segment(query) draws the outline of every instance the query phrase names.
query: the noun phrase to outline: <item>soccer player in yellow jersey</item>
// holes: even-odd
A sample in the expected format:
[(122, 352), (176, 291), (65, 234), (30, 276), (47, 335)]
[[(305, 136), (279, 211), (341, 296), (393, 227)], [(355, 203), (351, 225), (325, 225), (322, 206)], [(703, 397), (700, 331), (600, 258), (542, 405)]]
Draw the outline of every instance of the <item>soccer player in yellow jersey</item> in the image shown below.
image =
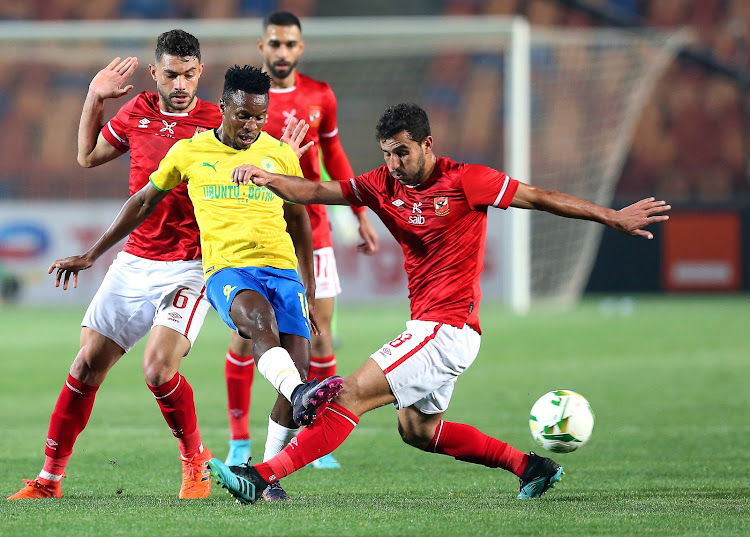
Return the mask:
[[(76, 284), (78, 272), (91, 266), (98, 257), (142, 223), (172, 188), (186, 181), (201, 234), (202, 255), (207, 298), (226, 324), (245, 338), (251, 338), (258, 371), (272, 383), (280, 395), (271, 414), (273, 421), (290, 428), (311, 423), (318, 408), (337, 395), (343, 381), (337, 376), (305, 383), (309, 366), (311, 325), (308, 308), (308, 298), (312, 301), (315, 293), (311, 231), (308, 214), (302, 205), (288, 204), (264, 187), (232, 184), (231, 171), (241, 164), (253, 164), (272, 172), (302, 176), (299, 162), (292, 148), (262, 131), (267, 114), (270, 77), (257, 68), (234, 66), (227, 71), (220, 107), (222, 126), (176, 142), (150, 177), (150, 182), (126, 202), (113, 224), (87, 253), (59, 260), (52, 266), (66, 287), (72, 274)], [(305, 283), (304, 287), (297, 270), (298, 264)]]

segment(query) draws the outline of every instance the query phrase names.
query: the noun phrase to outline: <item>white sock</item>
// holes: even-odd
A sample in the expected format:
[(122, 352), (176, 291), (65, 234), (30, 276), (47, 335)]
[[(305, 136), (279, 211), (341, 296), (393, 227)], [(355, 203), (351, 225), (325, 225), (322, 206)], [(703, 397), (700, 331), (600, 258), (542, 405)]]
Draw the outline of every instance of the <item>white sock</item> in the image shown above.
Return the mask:
[(44, 470), (40, 471), (38, 475), (37, 476), (50, 481), (57, 482), (61, 481), (63, 477), (63, 475), (55, 475), (48, 472)]
[(263, 462), (265, 462), (272, 458), (280, 452), (296, 434), (299, 430), (299, 428), (290, 429), (275, 422), (269, 417), (267, 438), (266, 441)]
[(300, 374), (287, 350), (281, 347), (272, 347), (255, 360), (259, 372), (273, 385), (276, 390), (287, 398), (291, 402), (292, 394), (295, 388), (303, 383)]

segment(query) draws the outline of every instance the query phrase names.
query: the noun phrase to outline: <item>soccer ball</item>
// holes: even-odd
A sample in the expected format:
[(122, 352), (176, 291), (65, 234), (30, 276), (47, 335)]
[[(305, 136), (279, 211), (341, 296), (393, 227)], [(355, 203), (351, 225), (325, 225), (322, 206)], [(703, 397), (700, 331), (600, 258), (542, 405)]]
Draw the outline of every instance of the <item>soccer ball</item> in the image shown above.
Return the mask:
[(570, 390), (555, 390), (547, 393), (537, 400), (531, 409), (529, 423), (532, 436), (540, 446), (547, 450), (558, 453), (565, 453), (577, 450), (587, 442), (592, 434), (594, 423), (594, 415), (589, 403), (582, 395)]

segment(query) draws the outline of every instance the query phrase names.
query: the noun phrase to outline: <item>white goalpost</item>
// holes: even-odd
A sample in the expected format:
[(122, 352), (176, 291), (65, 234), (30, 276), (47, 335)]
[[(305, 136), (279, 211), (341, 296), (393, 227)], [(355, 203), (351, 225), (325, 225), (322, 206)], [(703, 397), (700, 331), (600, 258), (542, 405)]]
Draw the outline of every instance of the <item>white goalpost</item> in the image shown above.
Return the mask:
[[(621, 30), (531, 28), (523, 17), (403, 17), (302, 19), (303, 33), (307, 46), (301, 64), (302, 72), (330, 83), (337, 95), (339, 127), (343, 144), (357, 174), (383, 163), (374, 139), (374, 124), (387, 105), (414, 100), (429, 112), (438, 155), (489, 165), (525, 182), (578, 195), (602, 205), (610, 205), (637, 121), (653, 86), (686, 38), (685, 34), (637, 35)], [(47, 91), (39, 91), (40, 107), (55, 105), (56, 118), (36, 117), (31, 106), (28, 118), (38, 123), (39, 133), (55, 128), (56, 144), (44, 145), (31, 175), (54, 172), (56, 180), (50, 192), (32, 182), (18, 198), (124, 199), (128, 159), (84, 173), (75, 164), (75, 135), (80, 108), (89, 79), (115, 56), (138, 55), (142, 67), (152, 60), (155, 37), (164, 31), (179, 27), (199, 37), (206, 69), (201, 81), (199, 96), (216, 102), (227, 66), (235, 64), (260, 65), (255, 43), (262, 23), (259, 19), (187, 20), (48, 22), (0, 22), (0, 80), (20, 76), (17, 100), (38, 89), (22, 78), (35, 69), (44, 77)], [(601, 226), (522, 210), (490, 211), (485, 277), (492, 283), (483, 287), (486, 298), (502, 298), (519, 314), (535, 303), (571, 304), (580, 297), (590, 273), (601, 235)], [(346, 286), (346, 298), (384, 296), (374, 273), (358, 272)], [(146, 70), (140, 67), (132, 81), (137, 91), (154, 88)], [(113, 174), (123, 175), (116, 188), (107, 189)]]

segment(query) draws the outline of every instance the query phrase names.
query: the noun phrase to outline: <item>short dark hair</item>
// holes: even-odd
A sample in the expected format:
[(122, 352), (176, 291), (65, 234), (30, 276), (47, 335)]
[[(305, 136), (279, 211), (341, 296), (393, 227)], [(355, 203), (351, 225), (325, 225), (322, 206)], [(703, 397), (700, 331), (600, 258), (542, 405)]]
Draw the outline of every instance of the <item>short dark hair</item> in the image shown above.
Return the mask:
[(284, 11), (278, 11), (270, 14), (263, 19), (263, 31), (265, 32), (269, 25), (286, 26), (297, 26), (301, 30), (301, 24), (299, 18), (290, 12)]
[(232, 93), (239, 90), (250, 94), (261, 95), (269, 93), (271, 82), (271, 78), (260, 69), (255, 67), (246, 65), (242, 67), (235, 65), (226, 71), (223, 91), (222, 96), (225, 100), (231, 97)]
[(187, 57), (194, 57), (200, 62), (201, 58), (200, 45), (198, 39), (191, 34), (179, 29), (176, 29), (162, 33), (157, 39), (155, 51), (155, 58), (157, 62), (160, 61), (164, 54), (167, 54), (182, 58)]
[(379, 141), (394, 137), (397, 134), (402, 131), (407, 131), (413, 141), (420, 143), (431, 135), (429, 120), (425, 111), (417, 105), (413, 103), (402, 103), (387, 108), (378, 121), (376, 128), (376, 136)]

